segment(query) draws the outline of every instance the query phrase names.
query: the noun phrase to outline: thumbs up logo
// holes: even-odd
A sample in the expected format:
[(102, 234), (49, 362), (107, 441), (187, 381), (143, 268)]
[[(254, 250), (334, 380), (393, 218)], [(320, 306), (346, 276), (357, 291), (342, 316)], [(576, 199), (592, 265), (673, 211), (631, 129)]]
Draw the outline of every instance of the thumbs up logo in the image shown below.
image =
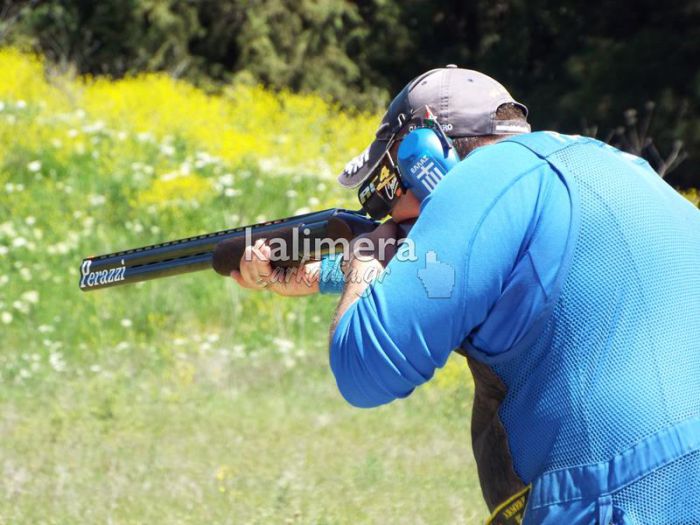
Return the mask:
[(439, 262), (435, 251), (430, 251), (426, 253), (425, 262), (425, 267), (418, 270), (418, 277), (421, 281), (426, 291), (428, 298), (447, 298), (451, 297), (455, 283), (455, 269), (450, 265), (445, 263)]

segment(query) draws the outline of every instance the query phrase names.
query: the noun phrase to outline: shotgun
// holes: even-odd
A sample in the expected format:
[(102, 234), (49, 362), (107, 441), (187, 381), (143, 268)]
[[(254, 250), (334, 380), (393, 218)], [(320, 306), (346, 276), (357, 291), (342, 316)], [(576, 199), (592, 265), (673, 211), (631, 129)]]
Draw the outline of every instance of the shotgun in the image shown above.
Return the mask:
[(232, 270), (238, 270), (240, 261), (246, 247), (261, 239), (275, 242), (278, 249), (272, 249), (271, 262), (274, 267), (294, 267), (307, 262), (320, 259), (323, 255), (337, 250), (341, 245), (359, 235), (373, 230), (380, 224), (362, 212), (336, 208), (329, 209), (191, 237), (113, 253), (84, 258), (80, 267), (80, 290), (87, 291), (133, 283), (212, 268), (221, 275), (228, 276)]

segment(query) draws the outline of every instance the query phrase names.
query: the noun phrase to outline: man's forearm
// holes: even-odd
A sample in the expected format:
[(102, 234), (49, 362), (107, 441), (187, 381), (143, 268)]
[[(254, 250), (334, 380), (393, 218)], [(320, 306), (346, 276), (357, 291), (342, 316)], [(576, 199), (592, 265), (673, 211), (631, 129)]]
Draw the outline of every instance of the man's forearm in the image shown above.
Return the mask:
[(330, 336), (332, 341), (337, 325), (345, 312), (365, 293), (367, 288), (374, 279), (380, 274), (383, 269), (382, 265), (375, 259), (372, 258), (365, 260), (358, 258), (353, 258), (344, 265), (345, 281), (345, 286), (339, 302), (331, 325)]

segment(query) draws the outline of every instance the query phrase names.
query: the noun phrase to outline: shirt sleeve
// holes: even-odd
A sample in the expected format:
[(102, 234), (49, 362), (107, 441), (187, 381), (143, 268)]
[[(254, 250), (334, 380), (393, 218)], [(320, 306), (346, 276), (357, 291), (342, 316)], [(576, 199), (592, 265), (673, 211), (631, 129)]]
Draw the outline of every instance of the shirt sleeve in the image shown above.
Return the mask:
[[(551, 274), (546, 261), (529, 251), (534, 236), (543, 237), (544, 241), (537, 243), (538, 251), (549, 251), (552, 265), (563, 252), (568, 225), (566, 217), (558, 217), (543, 226), (542, 217), (569, 207), (563, 183), (547, 163), (520, 145), (505, 142), (478, 149), (457, 165), (422, 203), (420, 215), (406, 240), (384, 271), (368, 288), (367, 292), (346, 311), (338, 323), (330, 343), (330, 362), (339, 390), (348, 402), (359, 407), (372, 407), (409, 395), (414, 388), (432, 377), (436, 368), (444, 366), (451, 351), (486, 322), (492, 309), (498, 310), (501, 331), (510, 328), (516, 332), (507, 340), (497, 341), (501, 346), (490, 351), (507, 351), (527, 329), (538, 308), (546, 300)], [(494, 308), (506, 297), (505, 307)], [(514, 315), (503, 315), (509, 308)], [(519, 312), (512, 309), (524, 304)]]

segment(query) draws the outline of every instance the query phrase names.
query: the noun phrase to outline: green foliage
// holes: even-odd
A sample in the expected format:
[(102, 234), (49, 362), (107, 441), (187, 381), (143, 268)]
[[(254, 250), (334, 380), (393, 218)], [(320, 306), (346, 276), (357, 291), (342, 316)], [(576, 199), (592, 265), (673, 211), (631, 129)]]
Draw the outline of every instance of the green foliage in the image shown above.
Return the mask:
[(649, 101), (656, 104), (654, 123), (650, 133), (663, 156), (670, 155), (680, 139), (690, 157), (671, 173), (669, 181), (686, 187), (700, 185), (695, 175), (700, 167), (700, 74), (694, 65), (700, 52), (700, 10), (692, 0), (661, 3), (649, 1), (604, 3), (588, 9), (571, 0), (506, 0), (495, 2), (364, 0), (349, 2), (345, 0), (241, 0), (233, 2), (218, 0), (101, 0), (48, 0), (37, 2), (6, 0), (0, 15), (0, 39), (39, 49), (63, 69), (75, 68), (78, 72), (119, 76), (144, 71), (166, 71), (176, 77), (184, 76), (211, 90), (231, 79), (301, 92), (316, 92), (345, 106), (377, 110), (412, 77), (429, 69), (451, 63), (484, 71), (498, 79), (531, 108), (531, 120), (536, 128), (575, 132), (596, 127), (604, 137), (624, 123), (624, 112), (629, 109), (641, 110)]

